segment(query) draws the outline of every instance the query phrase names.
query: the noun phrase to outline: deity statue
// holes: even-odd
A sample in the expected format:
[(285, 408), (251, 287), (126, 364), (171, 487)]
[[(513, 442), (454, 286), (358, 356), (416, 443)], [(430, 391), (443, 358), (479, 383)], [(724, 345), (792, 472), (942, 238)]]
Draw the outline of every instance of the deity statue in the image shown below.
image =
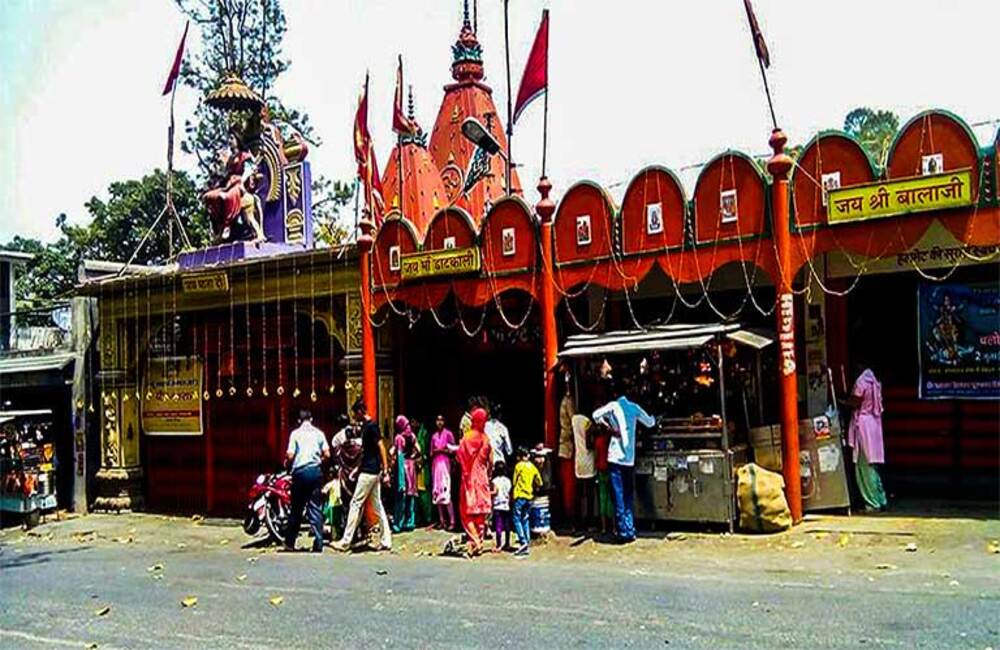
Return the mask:
[(215, 185), (201, 196), (208, 211), (215, 236), (219, 241), (226, 242), (235, 239), (234, 227), (241, 225), (250, 231), (254, 242), (264, 241), (265, 237), (262, 226), (263, 212), (260, 199), (256, 192), (259, 188), (262, 176), (258, 171), (259, 162), (251, 152), (244, 147), (236, 130), (231, 130), (228, 152), (220, 152), (221, 173), (217, 175)]

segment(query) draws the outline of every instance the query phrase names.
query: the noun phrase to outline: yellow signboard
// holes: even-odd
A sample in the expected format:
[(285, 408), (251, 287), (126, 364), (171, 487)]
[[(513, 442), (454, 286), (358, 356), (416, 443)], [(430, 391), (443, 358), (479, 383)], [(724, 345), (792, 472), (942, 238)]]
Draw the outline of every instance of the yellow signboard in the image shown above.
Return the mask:
[(480, 271), (481, 261), (479, 249), (475, 247), (468, 247), (402, 255), (401, 261), (401, 275), (403, 279), (415, 279), (441, 275), (454, 275)]
[(852, 222), (875, 218), (964, 206), (972, 204), (971, 185), (971, 171), (967, 169), (941, 174), (846, 187), (829, 191), (828, 199), (828, 221), (832, 224)]
[(208, 272), (202, 273), (182, 275), (182, 288), (185, 293), (208, 293), (225, 292), (229, 290), (228, 274), (224, 272)]
[(142, 429), (148, 435), (202, 435), (202, 362), (196, 357), (169, 357), (150, 359), (146, 375), (146, 383), (142, 401)]

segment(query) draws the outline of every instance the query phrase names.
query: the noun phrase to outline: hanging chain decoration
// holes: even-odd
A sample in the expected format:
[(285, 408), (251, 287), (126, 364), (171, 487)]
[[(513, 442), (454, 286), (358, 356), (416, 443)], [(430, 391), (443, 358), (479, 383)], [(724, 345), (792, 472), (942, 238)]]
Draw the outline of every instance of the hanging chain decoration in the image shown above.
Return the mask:
[(334, 249), (331, 245), (329, 255), (328, 282), (330, 305), (330, 323), (328, 340), (330, 361), (330, 379), (328, 391), (331, 395), (334, 394), (336, 389), (335, 384), (335, 350), (334, 339), (335, 320), (334, 264), (335, 262)]
[(246, 343), (246, 382), (247, 386), (245, 391), (248, 398), (253, 396), (254, 392), (252, 385), (252, 355), (251, 332), (250, 307), (249, 274), (249, 265), (244, 266), (244, 289), (245, 311), (245, 330), (244, 339)]
[(262, 332), (261, 336), (262, 364), (261, 394), (265, 397), (269, 397), (269, 390), (267, 385), (268, 379), (268, 351), (267, 328), (267, 318), (266, 273), (267, 263), (265, 259), (261, 265), (261, 285), (260, 289), (261, 305), (261, 326)]
[[(227, 373), (229, 377), (228, 395), (233, 398), (237, 393), (237, 389), (235, 383), (235, 358), (236, 354), (235, 349), (235, 282), (231, 282), (228, 294), (229, 320), (229, 356), (227, 360)], [(235, 272), (233, 275), (235, 280)]]
[[(151, 291), (152, 279), (147, 279), (145, 286), (145, 342), (144, 349), (147, 362), (150, 356), (153, 339), (151, 316)], [(147, 382), (145, 395), (148, 400), (152, 398), (152, 392)]]
[(127, 386), (130, 373), (132, 372), (129, 359), (132, 347), (130, 340), (129, 305), (128, 276), (122, 277), (122, 302), (121, 309), (123, 325), (121, 335), (122, 379), (122, 394), (121, 398), (123, 403), (130, 401), (131, 397), (131, 392)]
[(208, 324), (204, 317), (201, 322), (202, 330), (203, 361), (204, 377), (205, 384), (203, 388), (203, 399), (207, 401), (211, 400), (209, 366), (209, 343)]
[(282, 282), (280, 267), (280, 263), (277, 259), (275, 263), (276, 305), (276, 342), (278, 373), (278, 384), (276, 390), (277, 396), (282, 396), (285, 391), (283, 384), (285, 376), (284, 373), (284, 351), (283, 347), (282, 306), (281, 286)]
[(216, 365), (216, 387), (215, 394), (216, 398), (222, 398), (224, 394), (222, 386), (222, 367), (223, 363), (222, 350), (223, 323), (219, 323), (216, 327), (217, 339), (216, 343), (217, 347), (216, 354), (217, 358)]
[[(178, 274), (172, 274), (171, 279), (172, 309), (171, 314), (171, 326), (170, 330), (171, 338), (171, 349), (173, 360), (175, 374), (179, 373), (180, 363), (178, 356), (180, 352), (178, 345), (178, 340), (183, 330), (180, 322), (181, 320), (177, 305), (177, 293), (179, 278)], [(175, 385), (174, 391), (171, 396), (172, 401), (179, 401), (180, 395)]]
[(298, 289), (298, 269), (296, 263), (296, 256), (292, 256), (292, 263), (293, 292), (292, 301), (292, 316), (293, 338), (293, 389), (292, 394), (293, 398), (297, 398), (301, 395), (301, 391), (299, 387), (299, 346), (298, 323), (298, 304), (299, 300)]
[(318, 398), (316, 390), (316, 378), (315, 335), (316, 330), (315, 323), (316, 312), (315, 295), (315, 256), (310, 252), (310, 369), (311, 373), (310, 386), (311, 384), (310, 398), (311, 402), (316, 402)]

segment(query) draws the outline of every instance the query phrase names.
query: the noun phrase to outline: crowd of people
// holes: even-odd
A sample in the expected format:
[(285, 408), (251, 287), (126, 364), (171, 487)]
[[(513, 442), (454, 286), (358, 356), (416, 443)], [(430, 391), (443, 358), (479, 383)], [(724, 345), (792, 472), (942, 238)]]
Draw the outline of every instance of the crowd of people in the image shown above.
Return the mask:
[[(499, 408), (482, 397), (474, 397), (459, 423), (457, 435), (448, 428), (444, 415), (436, 416), (432, 432), (415, 420), (399, 414), (395, 419), (393, 437), (386, 439), (360, 399), (352, 408), (352, 421), (345, 423), (329, 442), (313, 422), (309, 411), (300, 411), (298, 427), (291, 432), (285, 462), (292, 476), (292, 501), (285, 547), (294, 549), (304, 511), (313, 537), (312, 551), (322, 552), (325, 527), (334, 535), (333, 549), (345, 551), (362, 544), (387, 550), (392, 548), (392, 535), (424, 526), (464, 533), (464, 552), (472, 557), (483, 552), (487, 538), (495, 537), (495, 551), (511, 550), (517, 557), (527, 556), (531, 535), (528, 519), (531, 504), (543, 481), (539, 469), (548, 455), (542, 450), (514, 449), (508, 428), (501, 422)], [(391, 497), (392, 515), (388, 515), (382, 496)], [(511, 532), (516, 538), (516, 546), (511, 545)]]
[[(420, 526), (433, 526), (445, 531), (464, 531), (464, 553), (473, 556), (483, 553), (488, 537), (494, 537), (496, 551), (512, 550), (517, 557), (528, 556), (531, 537), (530, 513), (544, 483), (541, 469), (548, 461), (548, 450), (541, 447), (514, 449), (508, 428), (501, 422), (499, 408), (482, 397), (471, 398), (456, 435), (448, 427), (444, 415), (436, 416), (432, 431), (403, 415), (396, 416), (389, 450), (376, 422), (370, 418), (362, 400), (352, 406), (353, 421), (340, 429), (329, 443), (306, 410), (300, 413), (299, 425), (290, 435), (286, 461), (294, 481), (286, 547), (294, 548), (304, 509), (308, 516), (315, 551), (323, 551), (324, 525), (339, 535), (332, 548), (345, 551), (358, 543), (391, 550), (393, 533), (409, 532)], [(587, 410), (591, 415), (580, 414), (568, 385), (560, 405), (557, 459), (559, 508), (566, 524), (575, 528), (585, 514), (597, 516), (602, 531), (620, 544), (636, 540), (634, 516), (634, 470), (638, 427), (654, 427), (657, 421), (626, 395), (610, 399), (606, 391)], [(870, 369), (863, 370), (845, 404), (853, 410), (848, 441), (855, 450), (857, 483), (868, 508), (883, 509), (887, 500), (875, 466), (884, 462), (881, 435), (881, 386)], [(382, 487), (387, 488), (394, 508), (391, 519), (383, 503)], [(516, 547), (511, 547), (511, 533), (516, 537)]]

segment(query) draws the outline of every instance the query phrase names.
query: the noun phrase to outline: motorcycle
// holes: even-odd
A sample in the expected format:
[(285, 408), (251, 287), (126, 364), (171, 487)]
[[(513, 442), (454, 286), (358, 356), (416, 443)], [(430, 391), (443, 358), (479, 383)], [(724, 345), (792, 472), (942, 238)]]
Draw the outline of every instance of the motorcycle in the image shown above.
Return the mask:
[(286, 535), (291, 504), (291, 475), (286, 472), (259, 475), (248, 493), (249, 503), (242, 526), (247, 535), (256, 536), (260, 533), (262, 526), (266, 529), (268, 536), (276, 542), (280, 543), (284, 541)]

